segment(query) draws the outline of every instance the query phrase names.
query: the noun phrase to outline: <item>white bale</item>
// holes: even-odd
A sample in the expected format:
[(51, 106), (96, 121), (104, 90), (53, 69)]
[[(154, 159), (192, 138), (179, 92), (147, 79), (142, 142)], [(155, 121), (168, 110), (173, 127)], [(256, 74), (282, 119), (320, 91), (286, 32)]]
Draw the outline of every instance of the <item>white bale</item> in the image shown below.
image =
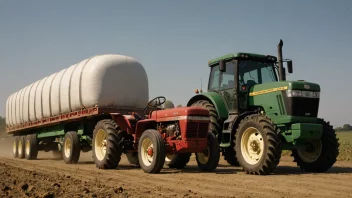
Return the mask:
[(53, 116), (95, 106), (104, 107), (112, 107), (118, 109), (141, 109), (145, 107), (149, 99), (148, 78), (144, 68), (140, 63), (133, 58), (121, 55), (108, 54), (104, 55), (100, 55), (89, 58), (35, 82), (30, 85), (11, 95), (8, 99), (6, 105), (6, 110), (7, 124), (11, 126), (30, 121), (34, 121)]
[(63, 75), (67, 69), (64, 69), (57, 73), (57, 74), (54, 79), (52, 83), (51, 96), (50, 102), (51, 106), (52, 115), (56, 115), (60, 114), (61, 110), (60, 97), (60, 86)]

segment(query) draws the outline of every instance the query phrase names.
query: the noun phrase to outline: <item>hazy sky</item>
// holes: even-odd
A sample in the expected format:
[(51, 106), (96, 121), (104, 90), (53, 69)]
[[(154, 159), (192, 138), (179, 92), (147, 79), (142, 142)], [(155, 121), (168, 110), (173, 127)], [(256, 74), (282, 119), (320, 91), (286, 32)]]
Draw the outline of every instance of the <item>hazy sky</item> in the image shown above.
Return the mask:
[(288, 80), (302, 79), (320, 84), (322, 89), (319, 116), (331, 121), (336, 126), (352, 122), (350, 97), (352, 99), (351, 82), (352, 65), (350, 60), (352, 49), (352, 1), (344, 0), (332, 1), (316, 0), (305, 1), (301, 0), (291, 1), (286, 0), (228, 1), (207, 1), (203, 0), (183, 1), (89, 1), (85, 0), (65, 1), (31, 1), (1, 0), (0, 5), (0, 115), (5, 115), (5, 103), (9, 95), (33, 82), (96, 54), (117, 53), (134, 57), (143, 64), (148, 74), (150, 98), (163, 95), (175, 103), (184, 105), (194, 94), (194, 90), (200, 87), (200, 78), (203, 78), (203, 89), (206, 89), (209, 69), (207, 65), (208, 60), (232, 52), (242, 51), (276, 55), (278, 40), (283, 39), (284, 43), (283, 52), (285, 58), (293, 59), (294, 73), (287, 76)]

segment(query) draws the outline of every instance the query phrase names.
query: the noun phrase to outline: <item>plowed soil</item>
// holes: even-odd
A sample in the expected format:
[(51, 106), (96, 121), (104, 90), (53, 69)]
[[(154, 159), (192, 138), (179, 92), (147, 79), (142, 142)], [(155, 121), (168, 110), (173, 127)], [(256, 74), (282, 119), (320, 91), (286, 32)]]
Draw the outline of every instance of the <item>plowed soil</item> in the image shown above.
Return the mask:
[(0, 197), (101, 197), (281, 197), (352, 197), (352, 163), (339, 162), (330, 170), (326, 173), (314, 174), (302, 172), (292, 161), (290, 157), (283, 157), (275, 173), (267, 176), (259, 176), (247, 175), (238, 167), (229, 166), (222, 158), (216, 171), (212, 173), (199, 172), (193, 156), (185, 170), (170, 169), (165, 167), (160, 174), (146, 174), (138, 167), (129, 164), (124, 155), (117, 170), (101, 170), (96, 168), (91, 156), (91, 152), (81, 154), (79, 164), (73, 165), (64, 164), (62, 160), (53, 158), (51, 153), (40, 152), (37, 160), (14, 159), (11, 155), (11, 145), (0, 141)]

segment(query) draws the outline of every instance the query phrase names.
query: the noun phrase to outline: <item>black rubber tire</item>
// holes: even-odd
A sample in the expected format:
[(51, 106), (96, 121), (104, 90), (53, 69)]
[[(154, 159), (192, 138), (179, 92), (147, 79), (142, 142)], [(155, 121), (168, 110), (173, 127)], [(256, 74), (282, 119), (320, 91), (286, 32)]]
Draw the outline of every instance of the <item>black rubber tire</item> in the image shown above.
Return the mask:
[[(213, 134), (218, 135), (222, 129), (221, 124), (220, 124), (218, 119), (219, 117), (216, 109), (215, 106), (208, 101), (206, 100), (200, 100), (195, 102), (190, 106), (193, 106), (202, 107), (208, 109), (210, 116), (210, 121), (209, 128)], [(224, 156), (224, 160), (228, 162), (230, 165), (235, 166), (239, 166), (236, 156), (235, 146), (234, 141), (232, 141), (230, 147), (224, 148), (222, 155)], [(234, 134), (232, 138), (233, 140), (234, 138)]]
[[(264, 115), (253, 114), (245, 117), (240, 123), (235, 136), (236, 154), (239, 163), (243, 169), (247, 174), (260, 175), (267, 175), (273, 172), (275, 168), (276, 168), (281, 157), (281, 138), (274, 123), (271, 120), (271, 119)], [(241, 148), (241, 142), (242, 136), (245, 131), (248, 127), (253, 127), (257, 129), (263, 138), (264, 147), (263, 154), (261, 158), (258, 163), (252, 165), (246, 162), (246, 161), (242, 155)]]
[[(165, 144), (163, 139), (160, 133), (157, 131), (153, 129), (149, 129), (145, 131), (144, 131), (141, 136), (139, 140), (138, 149), (138, 154), (140, 167), (142, 168), (144, 172), (149, 173), (159, 173), (163, 167), (163, 166), (165, 162)], [(148, 139), (152, 142), (153, 146), (153, 152), (152, 161), (150, 165), (144, 164), (142, 157), (145, 153), (145, 152), (142, 147), (143, 141), (145, 140)]]
[(340, 145), (336, 136), (335, 129), (334, 131), (333, 126), (330, 125), (330, 123), (323, 120), (319, 121), (323, 126), (323, 133), (321, 138), (322, 146), (322, 150), (320, 155), (316, 161), (309, 163), (302, 160), (295, 149), (292, 152), (291, 156), (293, 156), (294, 160), (301, 169), (307, 172), (309, 172), (320, 173), (325, 172), (331, 168), (337, 160), (337, 158), (339, 154), (339, 147)]
[[(38, 153), (38, 143), (37, 139), (36, 134), (28, 134), (26, 137), (25, 146), (26, 144), (25, 151), (25, 158), (28, 160), (33, 160), (37, 159)], [(27, 145), (28, 144), (30, 145)]]
[(128, 161), (131, 165), (135, 165), (139, 166), (138, 152), (137, 154), (137, 152), (134, 152), (130, 153), (126, 153), (126, 156)]
[(180, 169), (184, 169), (190, 160), (190, 158), (192, 154), (193, 153), (178, 153), (180, 154), (175, 154), (175, 157), (169, 162), (164, 163), (170, 168)]
[(207, 143), (208, 149), (207, 147), (208, 156), (208, 160), (206, 163), (202, 163), (199, 159), (199, 155), (200, 154), (196, 153), (196, 160), (199, 168), (203, 171), (211, 172), (215, 170), (217, 167), (219, 162), (220, 156), (220, 147), (215, 135), (213, 133), (209, 132), (208, 133)]
[[(119, 133), (121, 130), (115, 122), (114, 120), (110, 119), (105, 119), (103, 120), (102, 120), (97, 123), (93, 132), (92, 149), (93, 154), (93, 158), (97, 168), (102, 169), (116, 169), (121, 159), (122, 152), (122, 148), (118, 145), (121, 140), (120, 136), (119, 138)], [(107, 136), (106, 141), (106, 151), (105, 155), (103, 159), (99, 160), (96, 153), (96, 136), (99, 130), (104, 130)]]
[[(79, 159), (81, 150), (80, 141), (78, 134), (74, 131), (70, 131), (65, 134), (64, 138), (62, 151), (63, 153), (63, 159), (66, 164), (77, 164)], [(71, 141), (70, 152), (67, 156), (65, 153), (66, 141), (68, 139)]]
[(19, 136), (15, 136), (13, 137), (12, 146), (13, 146), (12, 150), (12, 154), (14, 158), (18, 158), (18, 148)]
[(17, 148), (18, 152), (18, 158), (21, 159), (25, 158), (25, 137), (27, 136), (19, 136), (19, 140)]

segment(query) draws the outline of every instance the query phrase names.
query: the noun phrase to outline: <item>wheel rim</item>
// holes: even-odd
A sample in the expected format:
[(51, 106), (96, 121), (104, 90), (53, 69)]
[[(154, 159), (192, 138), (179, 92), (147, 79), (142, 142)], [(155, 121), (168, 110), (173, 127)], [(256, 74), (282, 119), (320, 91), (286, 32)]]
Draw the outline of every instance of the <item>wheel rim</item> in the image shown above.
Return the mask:
[(250, 164), (253, 165), (257, 164), (259, 162), (263, 155), (264, 147), (264, 142), (263, 138), (261, 134), (257, 129), (253, 127), (248, 127), (245, 131), (242, 136), (241, 143), (241, 149), (242, 157), (243, 155), (245, 161)]
[(317, 160), (321, 154), (322, 150), (322, 144), (320, 140), (313, 140), (306, 142), (306, 144), (305, 145), (301, 147), (297, 147), (297, 152), (299, 156), (304, 162), (311, 163)]
[(30, 153), (30, 144), (29, 140), (26, 140), (25, 147), (26, 156), (27, 155), (31, 154)]
[(13, 140), (13, 153), (15, 154), (17, 149), (16, 140)]
[(154, 156), (153, 149), (153, 145), (152, 141), (148, 138), (147, 138), (143, 140), (141, 148), (142, 148), (141, 155), (142, 161), (144, 165), (149, 166), (152, 164), (153, 160), (153, 154)]
[(21, 155), (22, 153), (22, 138), (20, 138), (18, 146), (18, 154)]
[(99, 161), (103, 160), (106, 154), (106, 150), (107, 142), (106, 137), (107, 139), (107, 135), (105, 131), (105, 130), (102, 129), (98, 130), (98, 131), (96, 135), (95, 142), (95, 154), (97, 158)]
[(196, 153), (197, 157), (198, 157), (198, 161), (202, 164), (206, 164), (209, 160), (210, 154), (209, 146), (207, 146), (207, 147), (204, 151), (200, 153)]
[(65, 157), (68, 158), (70, 157), (71, 153), (71, 139), (67, 138), (65, 141), (64, 149)]

